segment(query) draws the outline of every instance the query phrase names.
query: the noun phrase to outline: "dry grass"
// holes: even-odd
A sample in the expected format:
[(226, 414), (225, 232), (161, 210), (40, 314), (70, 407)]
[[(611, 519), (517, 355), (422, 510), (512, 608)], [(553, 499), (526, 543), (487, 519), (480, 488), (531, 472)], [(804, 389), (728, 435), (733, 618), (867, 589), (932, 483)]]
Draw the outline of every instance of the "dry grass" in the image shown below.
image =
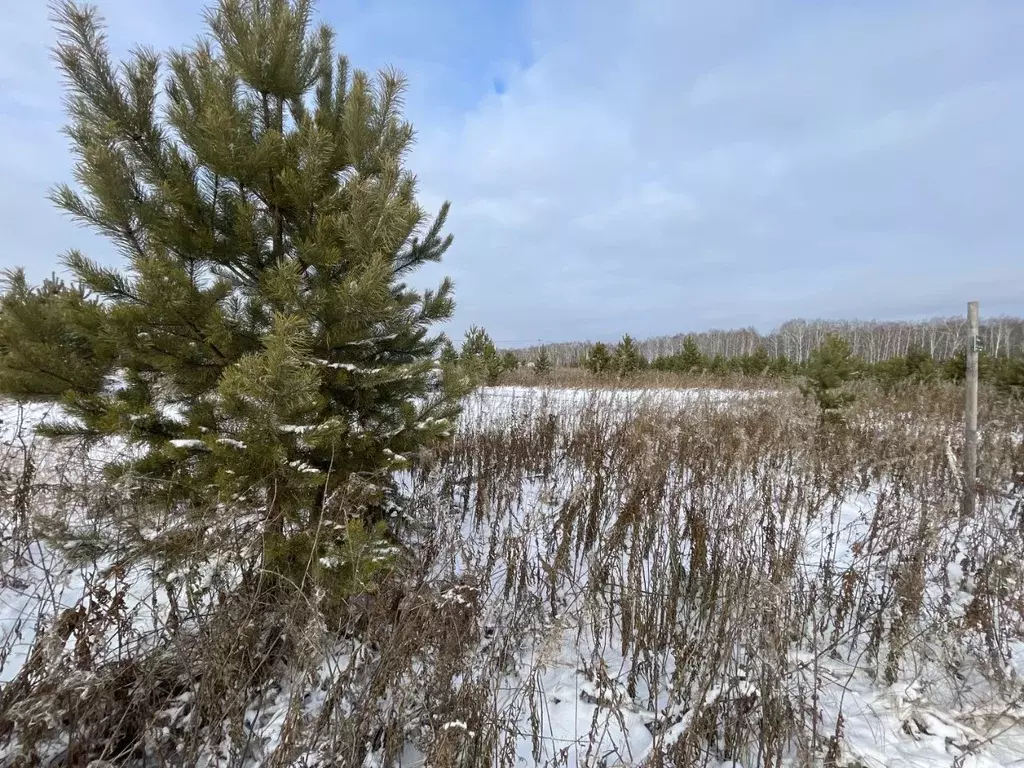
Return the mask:
[[(838, 699), (855, 678), (921, 689), (930, 705), (961, 713), (979, 732), (1002, 723), (1021, 694), (1010, 650), (1024, 635), (1024, 539), (1020, 495), (1024, 469), (1018, 405), (992, 404), (984, 414), (979, 515), (963, 520), (955, 456), (960, 449), (959, 393), (950, 388), (916, 389), (894, 395), (863, 388), (845, 426), (825, 429), (794, 393), (735, 401), (609, 401), (606, 393), (580, 393), (568, 408), (536, 396), (497, 407), (472, 399), (455, 441), (425, 460), (406, 478), (410, 501), (397, 524), (408, 551), (404, 566), (337, 610), (325, 583), (300, 591), (262, 591), (249, 510), (225, 510), (221, 527), (200, 532), (164, 520), (159, 536), (180, 535), (181, 564), (175, 573), (148, 571), (146, 510), (124, 510), (115, 491), (82, 482), (91, 469), (72, 460), (56, 475), (42, 445), (13, 443), (4, 489), (7, 590), (36, 577), (51, 583), (31, 609), (42, 613), (44, 630), (21, 675), (0, 693), (0, 733), (11, 745), (12, 764), (122, 762), (147, 755), (148, 765), (189, 765), (218, 752), (226, 765), (264, 759), (266, 765), (391, 765), (411, 747), (431, 766), (514, 765), (518, 757), (548, 763), (703, 765), (730, 758), (747, 765), (856, 765), (856, 755), (846, 749)], [(35, 543), (57, 531), (83, 549), (83, 599), (64, 607), (58, 595), (64, 560)], [(558, 743), (549, 723), (566, 690), (552, 690), (553, 673), (562, 668), (577, 707), (594, 714), (575, 743)], [(116, 520), (124, 548), (95, 560), (82, 521)], [(651, 742), (642, 754), (627, 754), (612, 735), (627, 722), (643, 722)]]

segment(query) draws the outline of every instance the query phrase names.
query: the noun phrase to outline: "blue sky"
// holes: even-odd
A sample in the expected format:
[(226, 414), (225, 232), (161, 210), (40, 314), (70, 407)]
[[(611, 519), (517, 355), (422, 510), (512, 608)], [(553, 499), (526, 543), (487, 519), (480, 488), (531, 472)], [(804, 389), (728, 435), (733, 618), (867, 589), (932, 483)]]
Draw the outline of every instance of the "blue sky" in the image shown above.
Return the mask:
[[(479, 323), (501, 343), (640, 336), (752, 324), (766, 330), (790, 317), (909, 318), (960, 313), (968, 299), (981, 300), (983, 314), (1024, 314), (1024, 3), (948, 0), (841, 2), (730, 0), (563, 0), (320, 0), (319, 17), (331, 23), (354, 66), (371, 69), (392, 63), (410, 77), (407, 111), (419, 134), (410, 163), (429, 209), (450, 198), (455, 244), (444, 263), (419, 277), (427, 284), (448, 273), (456, 282), (458, 307), (451, 333)], [(47, 50), (54, 40), (43, 0), (8, 4), (0, 18), (0, 111), (0, 221), (5, 233), (0, 266), (25, 265), (36, 279), (58, 267), (58, 254), (75, 246), (100, 259), (114, 259), (105, 242), (70, 223), (44, 199), (48, 187), (71, 178), (58, 82)], [(160, 49), (184, 44), (201, 31), (201, 0), (98, 0), (116, 51), (141, 42)]]

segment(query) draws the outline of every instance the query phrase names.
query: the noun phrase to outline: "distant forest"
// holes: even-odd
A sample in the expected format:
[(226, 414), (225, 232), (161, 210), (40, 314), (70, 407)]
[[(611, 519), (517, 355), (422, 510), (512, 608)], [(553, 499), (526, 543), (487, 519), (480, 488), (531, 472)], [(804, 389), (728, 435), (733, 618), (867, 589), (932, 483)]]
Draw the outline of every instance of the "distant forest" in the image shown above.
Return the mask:
[[(838, 335), (849, 343), (853, 355), (872, 365), (905, 355), (914, 348), (926, 351), (937, 361), (954, 358), (963, 350), (967, 332), (967, 317), (952, 317), (913, 322), (806, 320), (789, 320), (767, 335), (752, 328), (729, 330), (714, 329), (701, 332), (655, 337), (636, 342), (640, 352), (648, 361), (682, 352), (685, 340), (690, 337), (704, 356), (729, 358), (750, 356), (762, 349), (772, 359), (785, 358), (794, 363), (804, 363), (810, 354), (830, 334)], [(998, 317), (981, 321), (980, 334), (986, 352), (993, 357), (1015, 357), (1024, 355), (1024, 318)], [(520, 359), (532, 360), (543, 346), (555, 366), (578, 366), (594, 342), (588, 341), (572, 341), (530, 346), (513, 350)]]

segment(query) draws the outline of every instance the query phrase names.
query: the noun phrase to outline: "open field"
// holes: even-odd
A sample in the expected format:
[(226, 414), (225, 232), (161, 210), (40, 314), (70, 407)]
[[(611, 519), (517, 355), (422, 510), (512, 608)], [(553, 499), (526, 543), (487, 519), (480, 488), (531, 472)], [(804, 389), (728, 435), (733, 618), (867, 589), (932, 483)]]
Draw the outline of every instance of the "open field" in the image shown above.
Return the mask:
[[(198, 530), (183, 516), (128, 508), (97, 475), (87, 453), (30, 439), (25, 428), (46, 415), (38, 409), (4, 411), (3, 553), (0, 586), (0, 765), (86, 764), (98, 744), (104, 759), (150, 765), (403, 765), (958, 766), (1024, 766), (1024, 460), (1018, 405), (983, 411), (980, 512), (971, 520), (960, 515), (958, 392), (941, 390), (861, 397), (843, 427), (821, 428), (809, 406), (791, 391), (498, 388), (472, 393), (453, 441), (399, 477), (409, 501), (394, 513), (408, 566), (338, 610), (327, 593), (306, 589), (273, 604), (262, 603), (246, 569), (259, 547), (260, 516), (239, 500), (214, 526)], [(177, 569), (150, 567), (149, 548), (172, 539), (183, 551)], [(284, 629), (280, 641), (265, 642), (271, 628)]]
[(504, 373), (504, 383), (522, 387), (535, 387), (540, 386), (553, 389), (636, 389), (647, 391), (655, 389), (716, 390), (771, 390), (794, 389), (794, 383), (760, 377), (749, 377), (736, 373), (718, 375), (699, 372), (687, 373), (647, 370), (638, 372), (623, 380), (612, 373), (597, 378), (586, 369), (575, 367), (555, 367), (541, 382), (532, 370), (523, 367)]

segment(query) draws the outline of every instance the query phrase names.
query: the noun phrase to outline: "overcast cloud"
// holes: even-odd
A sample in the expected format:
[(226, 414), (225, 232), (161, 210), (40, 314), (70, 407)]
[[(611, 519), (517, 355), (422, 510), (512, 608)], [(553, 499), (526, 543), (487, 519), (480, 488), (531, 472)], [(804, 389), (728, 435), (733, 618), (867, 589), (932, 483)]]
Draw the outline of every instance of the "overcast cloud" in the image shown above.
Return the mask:
[[(765, 330), (790, 317), (906, 318), (959, 313), (968, 299), (979, 299), (984, 314), (1024, 313), (1024, 146), (1024, 4), (1005, 0), (810, 2), (679, 0), (525, 2), (321, 0), (322, 16), (339, 31), (339, 44), (361, 68), (396, 64), (411, 78), (408, 111), (419, 132), (411, 164), (430, 208), (450, 198), (455, 243), (445, 264), (420, 277), (426, 282), (446, 273), (455, 278), (459, 305), (452, 333), (480, 323), (501, 343), (648, 335), (751, 324)], [(114, 258), (104, 242), (66, 221), (44, 198), (50, 185), (70, 178), (58, 79), (47, 53), (53, 39), (43, 2), (11, 4), (0, 18), (0, 98), (0, 219), (5, 231), (0, 266), (26, 265), (36, 279), (58, 267), (58, 254), (73, 246), (104, 260)], [(199, 0), (99, 0), (116, 50), (141, 42), (160, 48), (182, 44), (201, 31)]]

